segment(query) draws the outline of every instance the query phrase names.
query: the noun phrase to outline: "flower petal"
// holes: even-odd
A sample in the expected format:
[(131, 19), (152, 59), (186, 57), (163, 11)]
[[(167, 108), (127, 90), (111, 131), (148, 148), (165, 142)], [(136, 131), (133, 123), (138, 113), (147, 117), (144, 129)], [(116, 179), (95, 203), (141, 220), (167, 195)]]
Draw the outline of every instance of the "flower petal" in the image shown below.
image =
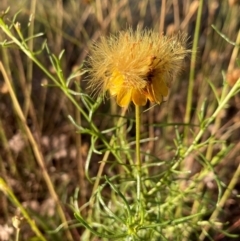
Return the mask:
[(123, 87), (119, 90), (121, 91), (118, 91), (117, 96), (117, 104), (122, 107), (124, 107), (128, 106), (131, 100), (132, 96), (132, 88)]
[(158, 74), (159, 75), (155, 75), (152, 79), (152, 83), (155, 96), (155, 98), (158, 98), (158, 96), (167, 96), (168, 94), (168, 88), (163, 78), (163, 76), (162, 76)]
[(133, 101), (135, 105), (139, 106), (143, 106), (146, 105), (147, 101), (147, 99), (146, 95), (143, 95), (145, 94), (137, 89), (133, 89), (132, 94), (132, 101)]
[(148, 84), (148, 85), (144, 93), (145, 95), (151, 102), (159, 104), (162, 102), (162, 97), (164, 97), (160, 94), (158, 94), (156, 95), (154, 88), (152, 83)]
[(117, 71), (114, 71), (111, 78), (110, 79), (107, 84), (105, 88), (106, 90), (110, 90), (109, 91), (112, 96), (117, 95), (118, 95), (118, 91), (119, 93), (121, 89), (124, 81), (124, 76)]

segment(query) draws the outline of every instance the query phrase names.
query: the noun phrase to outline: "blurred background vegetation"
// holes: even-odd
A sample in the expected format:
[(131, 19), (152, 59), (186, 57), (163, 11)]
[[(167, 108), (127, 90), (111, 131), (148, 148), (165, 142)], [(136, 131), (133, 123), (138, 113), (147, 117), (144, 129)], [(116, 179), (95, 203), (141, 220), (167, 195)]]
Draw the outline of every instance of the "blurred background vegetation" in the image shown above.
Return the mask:
[[(189, 46), (191, 50), (194, 39), (195, 27), (200, 1), (184, 0), (142, 0), (138, 1), (124, 0), (33, 0), (29, 1), (1, 0), (0, 11), (4, 11), (10, 6), (8, 14), (4, 18), (6, 24), (11, 24), (14, 18), (20, 25), (18, 26), (25, 38), (41, 33), (39, 37), (28, 39), (27, 44), (30, 50), (35, 53), (35, 57), (55, 76), (56, 72), (51, 63), (48, 52), (42, 48), (46, 40), (50, 52), (58, 56), (64, 49), (64, 54), (61, 60), (62, 73), (66, 77), (84, 65), (90, 44), (101, 36), (113, 34), (130, 26), (150, 29), (170, 35), (179, 31), (183, 31), (189, 34)], [(87, 179), (84, 171), (90, 146), (91, 139), (89, 135), (76, 132), (76, 128), (68, 119), (69, 114), (83, 127), (88, 125), (73, 104), (59, 88), (55, 88), (46, 74), (14, 44), (0, 48), (0, 59), (13, 86), (16, 96), (33, 137), (39, 149), (56, 193), (62, 204), (66, 220), (74, 220), (73, 212), (69, 203), (79, 189), (77, 200), (79, 206), (87, 203), (92, 194), (93, 185)], [(188, 117), (186, 113), (191, 55), (185, 61), (181, 75), (173, 83), (170, 96), (166, 102), (149, 110), (143, 117), (144, 124), (142, 128), (143, 138), (151, 138), (142, 145), (143, 150), (162, 160), (168, 160), (174, 156), (173, 141), (176, 137), (175, 125), (181, 134), (184, 130), (184, 124), (191, 124), (191, 128), (198, 129), (199, 110), (203, 110), (203, 115), (209, 118), (217, 105), (216, 94), (220, 95), (225, 79), (230, 89), (239, 77), (239, 55), (231, 41), (240, 43), (239, 36), (240, 20), (239, 16), (240, 0), (209, 0), (202, 3), (200, 33), (198, 38), (197, 57), (194, 63), (194, 83), (192, 91), (191, 110)], [(48, 189), (28, 136), (24, 135), (23, 126), (13, 106), (8, 88), (1, 73), (0, 78), (0, 175), (25, 209), (26, 209), (45, 235), (47, 240), (70, 240), (69, 235), (75, 240), (81, 240), (82, 227), (71, 228), (70, 234), (61, 231), (47, 234), (46, 230), (55, 230), (63, 221), (56, 212), (56, 204)], [(202, 143), (213, 134), (215, 143), (205, 146), (206, 159), (210, 160), (224, 148), (227, 150), (213, 172), (203, 178), (201, 192), (205, 193), (207, 189), (209, 197), (216, 201), (218, 197), (218, 189), (212, 177), (216, 172), (220, 180), (227, 186), (240, 163), (240, 97), (238, 93), (228, 103), (225, 109), (221, 111), (216, 121), (210, 125), (202, 139)], [(16, 231), (12, 226), (12, 217), (20, 215), (19, 206), (6, 190), (0, 193), (0, 240), (14, 240)], [(239, 193), (240, 187), (239, 176), (233, 191), (224, 204), (223, 212), (219, 219), (226, 227), (229, 233), (240, 233), (239, 225), (240, 211)], [(102, 131), (111, 127), (120, 111), (113, 102), (107, 98), (99, 108), (94, 118), (95, 125)], [(183, 165), (183, 170), (192, 170), (191, 175), (187, 177), (185, 185), (190, 177), (201, 170), (201, 163), (195, 154), (188, 156)], [(98, 173), (100, 157), (94, 153), (89, 164), (89, 175), (93, 177)], [(29, 225), (23, 224), (21, 228), (21, 240), (36, 240)], [(75, 78), (83, 93), (88, 92), (84, 75)], [(123, 170), (117, 167), (105, 168), (103, 172), (110, 177)], [(210, 240), (229, 240), (234, 239), (216, 231)], [(184, 139), (184, 145), (189, 145), (194, 141), (190, 130), (187, 138)], [(126, 113), (130, 123), (134, 114), (131, 107)], [(134, 129), (128, 132), (128, 141), (134, 140)], [(1, 30), (0, 41), (8, 39)], [(213, 29), (213, 24), (223, 36)], [(78, 91), (74, 83), (71, 88)], [(81, 104), (80, 96), (75, 99)], [(157, 142), (155, 136), (160, 136)], [(214, 86), (215, 94), (211, 87)], [(192, 240), (198, 240), (195, 236)]]

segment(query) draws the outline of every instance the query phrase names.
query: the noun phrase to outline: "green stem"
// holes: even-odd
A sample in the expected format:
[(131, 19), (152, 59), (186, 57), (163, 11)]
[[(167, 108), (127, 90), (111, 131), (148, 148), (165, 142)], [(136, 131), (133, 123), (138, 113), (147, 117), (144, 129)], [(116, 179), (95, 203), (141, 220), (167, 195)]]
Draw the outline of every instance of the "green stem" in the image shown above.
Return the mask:
[(136, 125), (136, 165), (138, 169), (139, 172), (141, 169), (141, 164), (140, 147), (140, 124), (141, 120), (140, 111), (140, 107), (136, 105), (135, 107), (135, 111)]
[(140, 200), (141, 188), (141, 167), (142, 165), (141, 161), (140, 148), (140, 126), (141, 120), (140, 111), (140, 107), (136, 105), (135, 106), (135, 111), (136, 129), (136, 158), (137, 176), (137, 199)]
[[(194, 34), (194, 38), (193, 42), (191, 60), (190, 69), (189, 82), (188, 89), (187, 102), (186, 111), (184, 119), (184, 123), (189, 123), (190, 119), (192, 103), (193, 93), (194, 79), (195, 73), (195, 69), (197, 54), (197, 49), (199, 37), (200, 29), (201, 18), (203, 5), (203, 0), (201, 0), (199, 4), (198, 12), (197, 17), (196, 25)], [(184, 132), (185, 140), (188, 140), (187, 136), (188, 132), (188, 126), (186, 126)]]

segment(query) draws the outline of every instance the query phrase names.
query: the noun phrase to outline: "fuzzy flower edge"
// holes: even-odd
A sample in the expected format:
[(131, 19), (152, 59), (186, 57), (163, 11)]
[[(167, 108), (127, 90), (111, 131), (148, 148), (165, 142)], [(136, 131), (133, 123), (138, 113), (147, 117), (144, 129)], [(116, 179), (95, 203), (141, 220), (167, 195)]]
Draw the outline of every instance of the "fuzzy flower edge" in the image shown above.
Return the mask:
[(181, 33), (171, 36), (167, 36), (161, 35), (151, 30), (130, 30), (120, 32), (115, 36), (105, 37), (101, 37), (100, 41), (93, 44), (90, 49), (90, 57), (88, 61), (89, 69), (89, 87), (93, 93), (104, 93), (109, 91), (110, 95), (115, 97), (118, 105), (122, 107), (127, 107), (131, 101), (136, 105), (141, 106), (145, 106), (148, 100), (153, 103), (160, 104), (167, 95), (168, 95), (172, 80), (181, 69), (183, 60), (189, 51), (186, 48), (187, 35)]

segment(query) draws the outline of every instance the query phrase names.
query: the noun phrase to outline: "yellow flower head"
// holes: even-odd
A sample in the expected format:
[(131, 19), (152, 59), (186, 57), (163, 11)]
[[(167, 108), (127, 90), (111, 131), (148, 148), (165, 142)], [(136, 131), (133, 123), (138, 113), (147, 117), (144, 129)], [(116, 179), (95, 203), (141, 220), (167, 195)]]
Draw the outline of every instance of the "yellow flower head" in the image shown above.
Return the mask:
[(111, 96), (115, 96), (118, 105), (122, 107), (127, 107), (132, 100), (135, 105), (142, 106), (146, 105), (148, 99), (154, 103), (160, 104), (165, 96), (167, 96), (171, 82), (176, 73), (181, 69), (182, 62), (188, 51), (185, 47), (186, 41), (186, 35), (180, 34), (170, 37), (164, 36), (149, 30), (141, 31), (139, 29), (135, 32), (131, 29), (124, 32), (119, 32), (118, 36), (112, 36), (108, 38), (102, 37), (99, 42), (94, 44), (91, 48), (91, 56), (89, 60), (90, 68), (90, 88), (95, 92), (100, 90), (104, 92), (108, 90)]

